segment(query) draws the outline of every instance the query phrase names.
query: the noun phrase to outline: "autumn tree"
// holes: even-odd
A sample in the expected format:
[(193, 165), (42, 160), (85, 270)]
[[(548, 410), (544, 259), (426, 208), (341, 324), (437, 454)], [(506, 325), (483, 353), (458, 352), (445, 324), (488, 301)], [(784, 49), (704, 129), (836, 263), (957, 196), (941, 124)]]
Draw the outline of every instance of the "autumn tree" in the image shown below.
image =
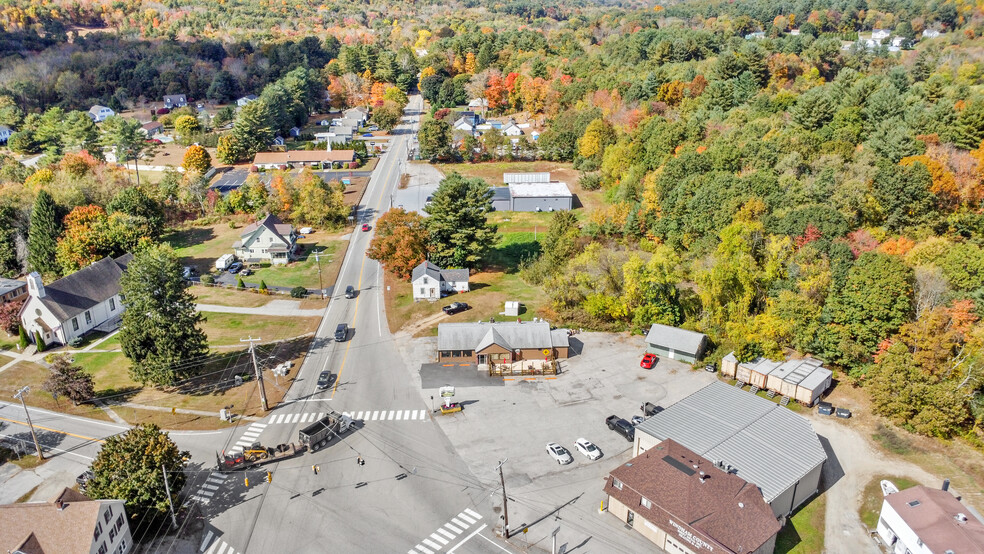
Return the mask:
[(450, 124), (445, 121), (439, 120), (428, 120), (421, 124), (418, 135), (419, 144), (421, 157), (427, 159), (432, 158), (445, 159), (450, 156), (451, 148), (452, 132)]
[(600, 164), (606, 147), (615, 142), (616, 136), (614, 129), (611, 124), (602, 118), (598, 118), (589, 123), (578, 143), (578, 154), (583, 158), (592, 162), (592, 167), (595, 168)]
[(49, 393), (54, 397), (63, 396), (67, 397), (76, 405), (86, 401), (94, 396), (94, 381), (92, 376), (84, 371), (80, 366), (73, 364), (69, 357), (65, 355), (54, 356), (50, 369), (51, 373), (42, 386), (42, 389)]
[(89, 265), (107, 256), (116, 257), (136, 248), (142, 239), (153, 236), (151, 226), (146, 218), (118, 211), (108, 215), (102, 207), (94, 205), (78, 206), (64, 218), (65, 231), (58, 240), (56, 250), (56, 258), (65, 273), (71, 273)]
[(175, 130), (182, 140), (189, 140), (191, 136), (201, 131), (201, 126), (198, 120), (194, 116), (188, 115), (181, 115), (174, 122)]
[(410, 278), (413, 269), (427, 258), (428, 233), (424, 217), (415, 212), (408, 212), (401, 208), (395, 208), (388, 211), (377, 220), (374, 235), (367, 253), (368, 257), (378, 261), (398, 278), (406, 280)]
[(188, 171), (194, 171), (200, 174), (206, 173), (212, 166), (211, 156), (205, 148), (199, 145), (191, 145), (186, 149), (183, 160), (182, 167)]
[(306, 169), (293, 184), (296, 193), (292, 203), (291, 218), (294, 223), (319, 227), (336, 227), (344, 223), (350, 211), (349, 207), (344, 204), (343, 185), (336, 181), (325, 183), (321, 178)]

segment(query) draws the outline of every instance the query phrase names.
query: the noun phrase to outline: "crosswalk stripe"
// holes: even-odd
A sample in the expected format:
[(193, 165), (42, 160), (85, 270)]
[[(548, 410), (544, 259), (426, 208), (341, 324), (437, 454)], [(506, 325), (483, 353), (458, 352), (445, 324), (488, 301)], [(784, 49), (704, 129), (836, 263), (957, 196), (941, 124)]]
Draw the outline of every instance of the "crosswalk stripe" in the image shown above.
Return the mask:
[(403, 419), (402, 414), (403, 412), (400, 410), (396, 410), (395, 415), (395, 419), (397, 420), (401, 420)]
[(405, 420), (409, 420), (410, 418), (411, 410), (405, 410), (404, 413), (403, 417)]
[(433, 551), (430, 550), (426, 548), (421, 545), (417, 545), (415, 548), (421, 553), (426, 554), (433, 554)]
[(450, 533), (442, 528), (440, 528), (436, 531), (449, 539), (454, 539), (456, 535)]
[(450, 523), (447, 523), (443, 526), (456, 534), (459, 534), (463, 531)]
[(206, 553), (207, 554), (211, 554), (214, 552), (218, 545), (221, 541), (217, 540), (213, 542)]
[(211, 539), (213, 535), (213, 534), (212, 530), (208, 531), (203, 541), (199, 550), (203, 552)]
[(440, 550), (442, 546), (428, 539), (424, 539), (420, 542), (422, 542), (435, 550)]
[(389, 411), (388, 417), (387, 420), (393, 420), (395, 412), (393, 411)]
[(456, 518), (452, 518), (452, 522), (457, 526), (462, 528), (462, 530), (467, 529), (470, 525), (471, 524), (467, 524)]
[(314, 414), (310, 414), (306, 413), (302, 415), (301, 422), (305, 423), (309, 422), (309, 418)]
[(433, 539), (438, 542), (439, 542), (443, 545), (447, 545), (449, 541), (445, 539), (441, 536), (436, 533), (432, 533), (429, 537)]
[(276, 421), (272, 422), (278, 424), (282, 422), (285, 418), (286, 414), (280, 414), (276, 416)]
[(359, 420), (363, 419), (363, 416), (364, 412), (362, 411), (360, 411), (354, 419)]
[(423, 420), (426, 419), (426, 411), (424, 410), (419, 410), (419, 419)]
[(201, 502), (202, 503), (208, 504), (209, 503), (209, 499), (198, 495), (194, 495), (190, 497), (190, 499)]
[(229, 546), (224, 542), (223, 541), (219, 549), (216, 553), (217, 554), (223, 554)]
[(378, 411), (373, 411), (371, 417), (369, 418), (371, 421), (376, 419), (379, 413)]
[(458, 515), (458, 517), (467, 522), (468, 522), (469, 526), (475, 523), (476, 520), (471, 518), (463, 512)]
[(258, 437), (260, 434), (259, 432), (254, 432), (256, 433), (251, 432), (247, 432), (242, 435), (242, 438), (254, 439)]
[(302, 414), (294, 414), (291, 423), (295, 423), (299, 422), (301, 415)]
[(261, 428), (261, 429), (266, 427), (269, 424), (258, 422), (256, 422), (252, 424), (252, 426)]
[(217, 490), (220, 488), (218, 486), (214, 485), (207, 484), (203, 484), (202, 487), (203, 490), (207, 490), (212, 491)]
[(317, 416), (317, 420), (321, 420), (324, 416), (324, 412), (319, 412)]
[(468, 514), (475, 518), (477, 520), (482, 518), (482, 516), (478, 513), (468, 508), (467, 507), (464, 511)]

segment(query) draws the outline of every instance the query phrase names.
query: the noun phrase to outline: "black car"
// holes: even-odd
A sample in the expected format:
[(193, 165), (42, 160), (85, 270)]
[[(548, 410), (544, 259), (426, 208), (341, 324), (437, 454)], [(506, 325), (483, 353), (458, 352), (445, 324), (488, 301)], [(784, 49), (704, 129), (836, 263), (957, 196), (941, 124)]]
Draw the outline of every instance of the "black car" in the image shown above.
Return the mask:
[(330, 370), (325, 370), (320, 373), (317, 383), (317, 390), (322, 390), (327, 389), (331, 381), (332, 375)]
[(355, 288), (350, 285), (346, 287), (345, 294), (345, 298), (350, 299), (355, 298), (356, 294)]
[(334, 336), (335, 341), (340, 342), (347, 340), (348, 329), (348, 325), (345, 323), (340, 323), (336, 328)]
[(443, 308), (444, 313), (448, 315), (452, 315), (462, 311), (466, 311), (469, 307), (466, 303), (460, 302), (455, 302)]
[(818, 407), (818, 414), (823, 415), (832, 415), (834, 409), (831, 403), (827, 402), (819, 402)]
[(658, 405), (648, 402), (647, 402), (642, 405), (642, 410), (647, 417), (654, 415), (661, 412), (664, 408)]
[(704, 370), (708, 372), (714, 373), (716, 372), (716, 368), (714, 364), (708, 364), (704, 366)]
[(613, 415), (606, 418), (606, 423), (609, 429), (617, 432), (620, 434), (630, 442), (634, 441), (634, 426), (627, 421), (617, 416)]
[(852, 418), (852, 414), (850, 410), (846, 408), (837, 408), (835, 412), (836, 417), (846, 419)]

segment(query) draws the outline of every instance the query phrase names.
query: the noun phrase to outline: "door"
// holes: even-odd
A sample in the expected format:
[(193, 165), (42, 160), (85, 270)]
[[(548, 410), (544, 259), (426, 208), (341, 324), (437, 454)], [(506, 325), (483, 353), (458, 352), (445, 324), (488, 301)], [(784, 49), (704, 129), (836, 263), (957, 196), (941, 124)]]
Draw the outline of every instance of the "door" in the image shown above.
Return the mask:
[(626, 519), (627, 525), (631, 527), (634, 526), (634, 512), (630, 511), (627, 511), (627, 517)]
[(486, 360), (486, 355), (484, 354), (478, 354), (477, 357), (477, 364), (482, 365), (487, 363)]

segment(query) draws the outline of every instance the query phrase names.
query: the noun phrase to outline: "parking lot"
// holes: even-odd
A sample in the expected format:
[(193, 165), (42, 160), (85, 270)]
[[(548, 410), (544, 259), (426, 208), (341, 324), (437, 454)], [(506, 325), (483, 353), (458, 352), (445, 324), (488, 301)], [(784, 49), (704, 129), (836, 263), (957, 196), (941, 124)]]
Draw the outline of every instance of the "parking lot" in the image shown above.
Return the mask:
[[(561, 374), (555, 378), (540, 377), (533, 381), (507, 381), (504, 386), (474, 387), (472, 379), (462, 379), (470, 384), (459, 389), (454, 400), (465, 404), (464, 412), (435, 418), (473, 473), (484, 482), (495, 483), (499, 474), (493, 471), (499, 461), (509, 459), (503, 467), (509, 498), (510, 530), (535, 521), (562, 504), (578, 498), (559, 512), (562, 521), (546, 520), (534, 526), (515, 544), (538, 543), (540, 547), (550, 549), (550, 535), (559, 524), (558, 545), (566, 544), (567, 551), (583, 543), (587, 551), (634, 552), (653, 549), (651, 543), (610, 515), (597, 513), (605, 496), (601, 491), (609, 471), (630, 458), (632, 444), (606, 427), (605, 418), (614, 413), (626, 419), (641, 414), (640, 407), (645, 401), (666, 407), (717, 378), (715, 374), (691, 370), (689, 365), (661, 358), (651, 371), (638, 367), (644, 350), (643, 337), (623, 334), (583, 333), (572, 338), (575, 355), (561, 363)], [(414, 361), (416, 367), (432, 361), (436, 337), (414, 339), (405, 344), (405, 359)], [(595, 443), (604, 454), (600, 460), (590, 461), (574, 449), (574, 441), (581, 436)], [(557, 442), (570, 450), (575, 462), (561, 466), (545, 451), (547, 442)], [(437, 396), (437, 389), (421, 389), (427, 404), (431, 395)]]

